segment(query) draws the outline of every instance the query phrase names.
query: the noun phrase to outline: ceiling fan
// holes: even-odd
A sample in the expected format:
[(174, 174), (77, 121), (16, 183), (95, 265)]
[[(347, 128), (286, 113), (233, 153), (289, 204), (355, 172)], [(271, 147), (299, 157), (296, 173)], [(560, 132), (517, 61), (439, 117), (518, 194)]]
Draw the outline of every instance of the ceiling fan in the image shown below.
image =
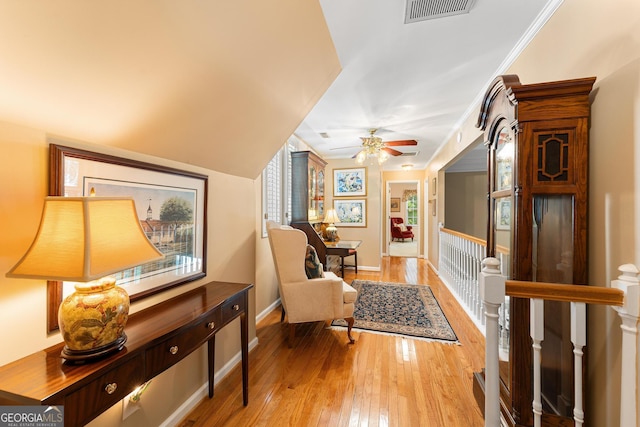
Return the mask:
[(354, 156), (357, 162), (361, 164), (369, 157), (377, 157), (379, 165), (381, 164), (389, 158), (389, 155), (396, 156), (402, 155), (402, 152), (389, 147), (396, 146), (413, 146), (417, 145), (417, 140), (402, 140), (388, 141), (384, 142), (380, 137), (374, 135), (377, 129), (370, 129), (370, 136), (366, 137), (361, 137), (362, 141), (362, 150)]

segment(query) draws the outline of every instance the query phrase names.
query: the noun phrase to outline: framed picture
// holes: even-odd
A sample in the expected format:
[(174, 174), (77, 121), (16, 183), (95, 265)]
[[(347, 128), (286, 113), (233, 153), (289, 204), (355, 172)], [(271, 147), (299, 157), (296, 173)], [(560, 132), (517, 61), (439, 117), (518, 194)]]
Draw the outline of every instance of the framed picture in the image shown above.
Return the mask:
[(495, 211), (496, 215), (495, 219), (496, 225), (496, 230), (509, 230), (511, 221), (511, 197), (503, 197), (505, 198), (495, 199), (496, 206)]
[(366, 199), (352, 199), (348, 200), (333, 200), (333, 206), (336, 211), (340, 221), (334, 225), (338, 226), (349, 227), (366, 227)]
[(355, 196), (366, 196), (366, 167), (361, 168), (339, 169), (333, 169), (333, 183), (334, 191), (333, 193), (334, 197)]
[(400, 212), (401, 209), (400, 208), (401, 198), (391, 198), (390, 201), (390, 212)]
[[(50, 195), (76, 197), (89, 195), (93, 190), (97, 196), (130, 197), (134, 199), (142, 227), (150, 241), (165, 255), (164, 259), (145, 264), (113, 275), (119, 285), (129, 293), (132, 302), (176, 286), (204, 277), (206, 273), (207, 199), (208, 176), (153, 164), (88, 151), (80, 149), (50, 144)], [(70, 282), (50, 281), (48, 285), (48, 331), (58, 329), (57, 318), (58, 306), (64, 297), (73, 292), (73, 286)]]

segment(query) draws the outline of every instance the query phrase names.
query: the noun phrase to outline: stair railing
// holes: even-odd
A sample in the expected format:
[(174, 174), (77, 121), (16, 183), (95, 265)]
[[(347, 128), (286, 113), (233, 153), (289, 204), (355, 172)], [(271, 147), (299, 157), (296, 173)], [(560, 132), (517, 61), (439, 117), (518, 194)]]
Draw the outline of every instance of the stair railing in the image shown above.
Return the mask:
[(438, 270), (438, 275), (482, 332), (484, 321), (482, 303), (478, 290), (478, 277), (481, 270), (481, 263), (486, 254), (486, 241), (466, 234), (440, 227), (439, 261)]
[[(439, 258), (438, 273), (442, 281), (448, 288), (481, 332), (484, 333), (484, 327), (483, 302), (479, 295), (478, 279), (482, 266), (482, 261), (486, 255), (486, 241), (457, 231), (441, 227), (439, 235)], [(496, 249), (496, 255), (500, 261), (500, 265), (507, 269), (510, 264), (508, 249), (498, 245)], [(508, 303), (502, 306), (501, 311), (502, 322), (506, 321), (507, 317), (504, 312), (508, 310)], [(505, 335), (508, 327), (504, 324), (502, 330)], [(502, 270), (503, 275), (508, 275), (508, 271)]]
[(531, 299), (531, 333), (533, 352), (533, 400), (534, 426), (541, 426), (542, 414), (540, 354), (544, 338), (544, 300), (569, 302), (571, 306), (571, 338), (574, 348), (574, 382), (575, 404), (573, 413), (575, 425), (581, 427), (584, 423), (584, 398), (582, 394), (582, 368), (583, 348), (586, 342), (586, 304), (599, 304), (608, 305), (618, 312), (621, 319), (622, 346), (621, 351), (622, 358), (620, 404), (620, 426), (638, 426), (636, 402), (638, 398), (638, 368), (636, 364), (638, 353), (638, 323), (640, 319), (640, 281), (638, 277), (639, 270), (633, 265), (624, 265), (618, 268), (622, 274), (607, 287), (542, 283), (507, 280), (500, 270), (500, 261), (495, 258), (485, 258), (479, 280), (479, 290), (484, 307), (486, 345), (485, 358), (485, 426), (495, 427), (500, 426), (499, 375), (499, 310), (506, 296)]

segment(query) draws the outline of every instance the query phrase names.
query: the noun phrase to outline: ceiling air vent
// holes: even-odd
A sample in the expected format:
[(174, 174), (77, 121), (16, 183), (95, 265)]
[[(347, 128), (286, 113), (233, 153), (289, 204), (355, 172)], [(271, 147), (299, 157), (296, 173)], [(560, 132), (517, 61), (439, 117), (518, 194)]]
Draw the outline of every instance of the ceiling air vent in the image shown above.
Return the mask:
[(415, 156), (419, 153), (416, 151), (414, 152), (403, 152), (400, 156), (404, 157), (411, 156)]
[(473, 5), (474, 0), (407, 0), (405, 18), (405, 24), (449, 16), (468, 13)]

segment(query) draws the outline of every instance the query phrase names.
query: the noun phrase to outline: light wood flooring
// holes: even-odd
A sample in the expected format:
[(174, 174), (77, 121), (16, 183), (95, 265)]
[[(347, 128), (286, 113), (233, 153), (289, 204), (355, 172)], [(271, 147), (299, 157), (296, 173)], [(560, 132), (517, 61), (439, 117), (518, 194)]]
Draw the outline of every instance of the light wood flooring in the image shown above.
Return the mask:
[(241, 373), (239, 365), (216, 385), (215, 397), (203, 400), (181, 423), (180, 427), (201, 426), (457, 426), (471, 427), (483, 425), (483, 418), (472, 394), (472, 373), (484, 367), (484, 338), (424, 260), (414, 258), (384, 257), (380, 272), (359, 271), (357, 278), (352, 269), (344, 273), (349, 284), (353, 278), (429, 285), (457, 335), (461, 345), (444, 344), (371, 333), (354, 331), (355, 344), (349, 346), (346, 332), (329, 329), (321, 322), (297, 326), (294, 349), (287, 346), (288, 325), (280, 323), (280, 309), (274, 311), (256, 325), (259, 344), (250, 354), (249, 405), (242, 406)]

